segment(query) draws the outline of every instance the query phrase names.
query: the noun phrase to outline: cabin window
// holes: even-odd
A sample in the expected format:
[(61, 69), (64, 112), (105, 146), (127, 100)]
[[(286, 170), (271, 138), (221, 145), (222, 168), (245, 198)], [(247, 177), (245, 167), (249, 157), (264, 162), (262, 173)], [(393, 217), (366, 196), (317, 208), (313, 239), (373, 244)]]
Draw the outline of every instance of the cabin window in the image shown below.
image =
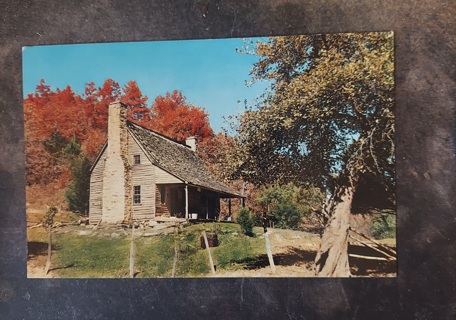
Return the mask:
[(141, 163), (141, 160), (140, 155), (134, 155), (134, 164), (137, 165)]
[(141, 202), (141, 186), (134, 186), (134, 195), (133, 200), (134, 204), (140, 204)]

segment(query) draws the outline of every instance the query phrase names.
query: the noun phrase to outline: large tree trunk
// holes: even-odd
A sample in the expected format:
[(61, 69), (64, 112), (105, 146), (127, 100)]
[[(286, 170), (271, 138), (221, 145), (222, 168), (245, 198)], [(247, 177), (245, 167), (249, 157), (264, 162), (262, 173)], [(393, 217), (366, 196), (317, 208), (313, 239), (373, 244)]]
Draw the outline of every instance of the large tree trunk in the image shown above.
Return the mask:
[(352, 201), (355, 189), (352, 182), (347, 186), (341, 186), (336, 194), (336, 198), (331, 209), (331, 215), (328, 221), (322, 236), (320, 248), (315, 259), (316, 269), (316, 275), (320, 277), (347, 277), (351, 276), (349, 265), (348, 254), (349, 221)]

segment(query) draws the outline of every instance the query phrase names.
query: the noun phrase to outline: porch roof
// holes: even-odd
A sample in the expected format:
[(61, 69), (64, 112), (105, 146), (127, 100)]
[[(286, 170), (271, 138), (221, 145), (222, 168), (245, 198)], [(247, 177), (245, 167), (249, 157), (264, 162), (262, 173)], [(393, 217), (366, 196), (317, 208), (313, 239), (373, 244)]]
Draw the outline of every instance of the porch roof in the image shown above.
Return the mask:
[(203, 188), (209, 190), (220, 193), (222, 197), (226, 198), (239, 197), (243, 196), (215, 178), (208, 170), (199, 156), (186, 145), (178, 142), (156, 132), (149, 130), (127, 120), (127, 127), (129, 131), (137, 141), (152, 163), (190, 185)]

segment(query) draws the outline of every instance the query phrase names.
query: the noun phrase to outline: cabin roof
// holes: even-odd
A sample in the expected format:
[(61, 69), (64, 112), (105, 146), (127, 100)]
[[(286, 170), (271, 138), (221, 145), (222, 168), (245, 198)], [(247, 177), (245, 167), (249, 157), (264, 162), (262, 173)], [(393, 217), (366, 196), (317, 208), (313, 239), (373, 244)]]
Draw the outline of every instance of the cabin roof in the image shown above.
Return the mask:
[(199, 156), (186, 145), (154, 131), (144, 128), (127, 120), (127, 126), (128, 130), (137, 141), (146, 153), (152, 163), (157, 166), (180, 179), (188, 184), (221, 193), (221, 197), (243, 197), (243, 196), (215, 178), (208, 170)]

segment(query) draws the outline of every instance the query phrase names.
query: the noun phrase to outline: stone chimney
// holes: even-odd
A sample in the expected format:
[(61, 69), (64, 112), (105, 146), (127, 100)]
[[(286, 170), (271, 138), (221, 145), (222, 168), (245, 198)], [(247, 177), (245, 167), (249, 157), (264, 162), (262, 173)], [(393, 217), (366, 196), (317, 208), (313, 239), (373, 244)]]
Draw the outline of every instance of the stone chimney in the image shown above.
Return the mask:
[(188, 137), (185, 142), (187, 146), (189, 146), (190, 147), (192, 151), (197, 152), (197, 148), (198, 142), (196, 137), (192, 136), (193, 137)]
[(123, 221), (130, 215), (131, 207), (131, 174), (128, 162), (127, 121), (127, 106), (119, 102), (114, 102), (109, 105), (108, 122), (108, 143), (106, 153), (106, 159), (104, 164), (103, 179), (102, 210), (102, 223), (119, 223)]

